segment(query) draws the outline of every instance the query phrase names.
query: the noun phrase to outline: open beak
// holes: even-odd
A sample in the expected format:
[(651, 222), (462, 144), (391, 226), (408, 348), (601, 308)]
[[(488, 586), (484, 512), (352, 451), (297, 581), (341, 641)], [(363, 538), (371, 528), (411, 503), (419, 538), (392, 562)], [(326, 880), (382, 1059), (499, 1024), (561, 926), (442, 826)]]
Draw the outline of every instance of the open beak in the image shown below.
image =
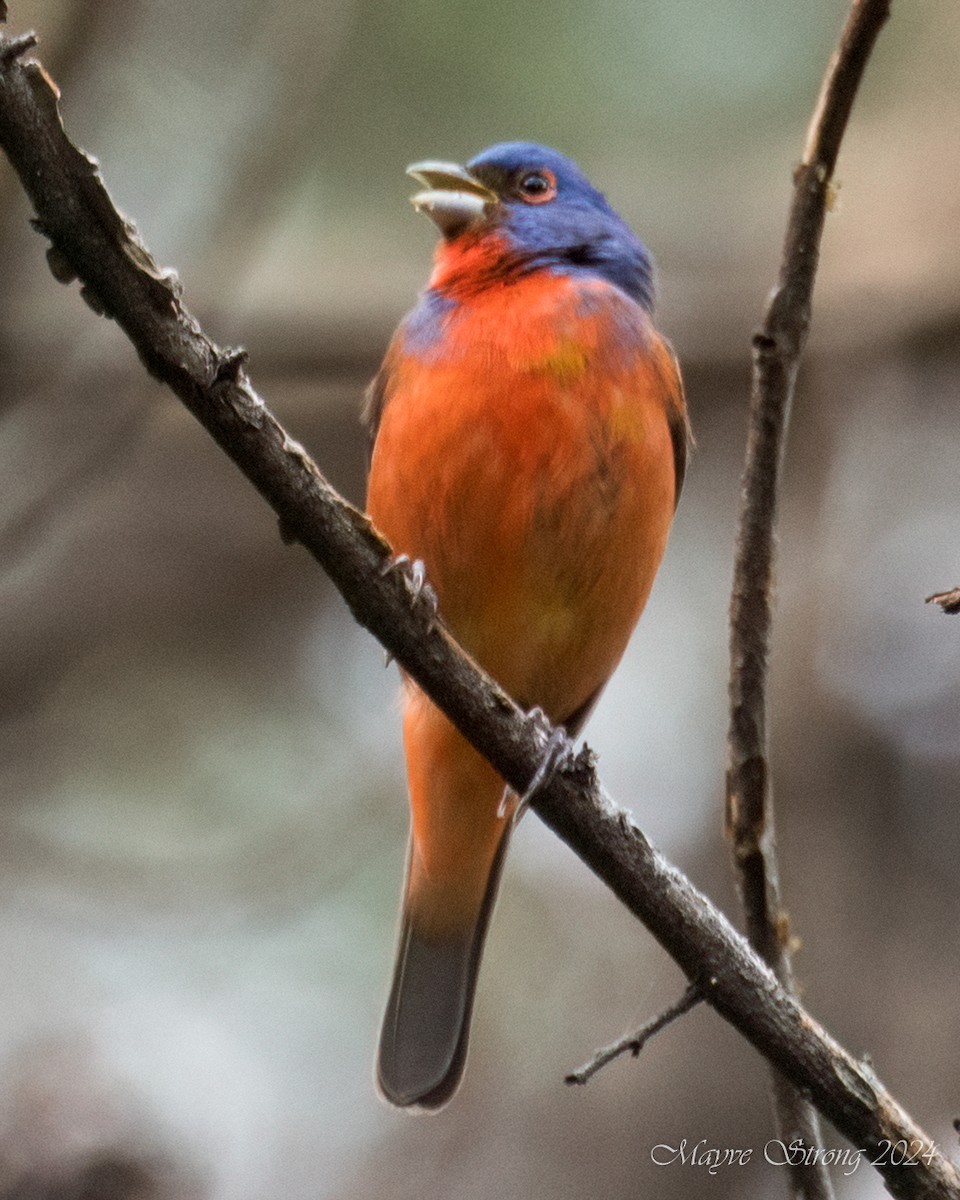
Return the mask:
[(425, 188), (412, 197), (411, 201), (418, 212), (424, 212), (435, 222), (446, 239), (451, 240), (480, 223), (498, 202), (498, 196), (473, 176), (461, 165), (443, 162), (426, 161), (411, 164), (406, 172)]

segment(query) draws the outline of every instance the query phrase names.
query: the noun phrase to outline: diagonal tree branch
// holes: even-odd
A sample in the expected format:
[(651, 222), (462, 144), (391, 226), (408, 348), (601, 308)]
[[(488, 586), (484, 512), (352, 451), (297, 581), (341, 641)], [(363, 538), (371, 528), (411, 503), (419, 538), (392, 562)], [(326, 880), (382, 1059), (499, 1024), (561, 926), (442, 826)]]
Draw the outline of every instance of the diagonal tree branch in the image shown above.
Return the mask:
[[(329, 573), (358, 621), (372, 632), (519, 793), (534, 777), (544, 750), (542, 723), (524, 714), (457, 646), (425, 606), (412, 604), (404, 575), (386, 570), (389, 551), (365, 517), (336, 494), (301, 447), (288, 436), (250, 385), (242, 352), (221, 350), (203, 331), (184, 305), (176, 279), (160, 270), (131, 227), (114, 209), (93, 161), (71, 144), (60, 123), (56, 90), (37, 62), (21, 62), (0, 34), (0, 142), (35, 207), (38, 226), (51, 241), (51, 264), (58, 278), (79, 277), (86, 300), (123, 327), (149, 371), (173, 390), (279, 515), (283, 530), (302, 543)], [(892, 1195), (920, 1200), (954, 1200), (960, 1192), (960, 1173), (886, 1091), (869, 1066), (852, 1058), (787, 992), (711, 902), (671, 865), (601, 790), (590, 751), (585, 750), (539, 790), (532, 803), (540, 816), (648, 927), (711, 1006), (800, 1088), (851, 1142), (877, 1163)], [(879, 1159), (886, 1143), (903, 1139), (925, 1155), (912, 1167)]]
[[(837, 155), (858, 87), (877, 36), (889, 15), (890, 0), (855, 0), (828, 68), (809, 128), (803, 160), (796, 171), (778, 284), (768, 302), (762, 326), (754, 338), (754, 366), (748, 435), (730, 617), (730, 719), (726, 803), (727, 821), (749, 940), (786, 989), (793, 991), (789, 924), (781, 902), (776, 856), (773, 799), (767, 751), (767, 666), (772, 618), (772, 586), (779, 479), (798, 365), (807, 336), (819, 249)], [(786, 1143), (798, 1139), (811, 1148), (822, 1144), (818, 1119), (809, 1101), (775, 1069), (772, 1082), (780, 1135)], [(803, 1161), (790, 1168), (792, 1193), (810, 1200), (828, 1200), (833, 1195), (828, 1172), (821, 1160)]]

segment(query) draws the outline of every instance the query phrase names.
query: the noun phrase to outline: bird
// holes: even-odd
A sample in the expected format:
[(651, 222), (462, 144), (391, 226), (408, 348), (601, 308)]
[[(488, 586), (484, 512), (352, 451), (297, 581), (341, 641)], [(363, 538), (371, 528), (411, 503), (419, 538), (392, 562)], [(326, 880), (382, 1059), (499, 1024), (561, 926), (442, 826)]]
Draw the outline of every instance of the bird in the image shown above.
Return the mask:
[[(411, 201), (433, 221), (441, 235), (428, 285), (395, 333), (365, 399), (363, 417), (371, 437), (366, 512), (397, 558), (425, 572), (442, 620), (464, 650), (526, 710), (536, 710), (575, 738), (620, 659), (646, 602), (663, 555), (683, 480), (691, 437), (677, 357), (653, 324), (654, 266), (645, 246), (570, 157), (529, 141), (493, 145), (465, 164), (425, 160), (407, 168), (420, 189)], [(411, 821), (396, 963), (380, 1036), (376, 1072), (378, 1091), (391, 1104), (418, 1112), (440, 1109), (453, 1096), (463, 1075), (479, 964), (509, 839), (523, 804), (410, 677), (402, 677), (402, 717)]]

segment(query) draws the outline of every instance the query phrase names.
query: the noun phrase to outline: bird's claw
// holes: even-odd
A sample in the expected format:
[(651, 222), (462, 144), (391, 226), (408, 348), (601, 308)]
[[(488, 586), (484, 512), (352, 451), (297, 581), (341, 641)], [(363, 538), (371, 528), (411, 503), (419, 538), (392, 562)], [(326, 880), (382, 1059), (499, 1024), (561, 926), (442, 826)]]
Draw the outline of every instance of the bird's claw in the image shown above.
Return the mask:
[(412, 604), (424, 603), (429, 609), (432, 616), (436, 617), (438, 609), (438, 599), (435, 591), (427, 579), (425, 564), (420, 559), (412, 560), (405, 553), (389, 559), (381, 569), (381, 574), (385, 576), (395, 572), (399, 574), (403, 580)]
[[(389, 558), (382, 567), (380, 572), (383, 577), (393, 573), (398, 574), (402, 580), (412, 607), (423, 604), (426, 608), (428, 613), (427, 631), (433, 631), (438, 613), (438, 599), (435, 591), (428, 581), (424, 563), (421, 559), (411, 560), (405, 553)], [(388, 650), (386, 666), (393, 660)]]
[[(519, 797), (515, 812), (515, 819), (519, 819), (538, 791), (548, 784), (557, 773), (570, 765), (576, 756), (573, 744), (566, 731), (562, 726), (553, 726), (542, 709), (536, 707), (526, 715), (537, 724), (539, 734), (544, 738), (544, 748), (541, 760), (523, 795)], [(500, 808), (503, 810), (506, 799), (506, 792)]]

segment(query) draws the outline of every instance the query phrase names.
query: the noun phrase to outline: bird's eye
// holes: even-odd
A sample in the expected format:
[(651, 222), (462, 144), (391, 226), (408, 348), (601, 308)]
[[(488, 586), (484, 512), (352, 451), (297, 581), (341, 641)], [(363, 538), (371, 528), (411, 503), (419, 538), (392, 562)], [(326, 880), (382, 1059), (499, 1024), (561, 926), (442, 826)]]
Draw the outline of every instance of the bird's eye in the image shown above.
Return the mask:
[(557, 187), (556, 178), (552, 171), (545, 169), (525, 173), (521, 176), (517, 186), (519, 195), (525, 202), (533, 204), (541, 204), (551, 200), (557, 195)]

